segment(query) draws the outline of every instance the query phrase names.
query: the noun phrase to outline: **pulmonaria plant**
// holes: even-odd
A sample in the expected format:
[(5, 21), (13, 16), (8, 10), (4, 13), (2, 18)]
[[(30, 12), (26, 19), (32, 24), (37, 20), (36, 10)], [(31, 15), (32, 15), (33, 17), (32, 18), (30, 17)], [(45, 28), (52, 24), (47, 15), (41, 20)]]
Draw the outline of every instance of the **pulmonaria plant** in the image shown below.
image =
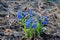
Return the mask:
[[(44, 29), (43, 30), (43, 26), (47, 24), (48, 17), (46, 16), (44, 16), (40, 17), (40, 16), (34, 19), (34, 15), (33, 17), (34, 14), (30, 8), (28, 11), (29, 12), (24, 13), (26, 12), (18, 11), (16, 15), (17, 17), (17, 18), (22, 25), (24, 25), (23, 31), (24, 31), (26, 37), (29, 38), (27, 37), (32, 37), (34, 33), (37, 33), (37, 35), (41, 35), (41, 33), (42, 33)], [(27, 18), (28, 16), (28, 20)], [(35, 16), (36, 16), (36, 15), (35, 14)]]

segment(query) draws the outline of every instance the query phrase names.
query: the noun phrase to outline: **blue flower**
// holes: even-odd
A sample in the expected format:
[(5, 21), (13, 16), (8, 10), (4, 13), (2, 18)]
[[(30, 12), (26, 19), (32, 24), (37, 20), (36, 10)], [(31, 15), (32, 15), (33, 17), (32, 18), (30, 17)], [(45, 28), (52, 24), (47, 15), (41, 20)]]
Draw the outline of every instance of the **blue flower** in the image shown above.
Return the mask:
[(29, 28), (31, 23), (31, 20), (30, 19), (26, 21), (26, 28)]
[(21, 19), (22, 17), (22, 12), (18, 11), (16, 15), (18, 19)]
[(43, 19), (48, 20), (48, 16), (42, 16), (42, 18), (45, 18)]
[(32, 17), (32, 15), (28, 15), (30, 16), (31, 19)]
[(30, 14), (32, 14), (32, 9), (29, 9), (28, 12)]
[(33, 24), (31, 28), (36, 28), (37, 24)]
[(37, 24), (36, 25), (37, 20), (35, 19), (32, 20), (33, 23), (31, 24), (33, 24), (31, 28), (36, 28)]
[(26, 17), (26, 13), (23, 13), (23, 16)]
[(42, 24), (46, 25), (48, 21), (48, 16), (42, 16), (42, 20), (44, 17), (44, 22), (43, 20)]
[(43, 21), (42, 24), (46, 25), (47, 23), (47, 21)]

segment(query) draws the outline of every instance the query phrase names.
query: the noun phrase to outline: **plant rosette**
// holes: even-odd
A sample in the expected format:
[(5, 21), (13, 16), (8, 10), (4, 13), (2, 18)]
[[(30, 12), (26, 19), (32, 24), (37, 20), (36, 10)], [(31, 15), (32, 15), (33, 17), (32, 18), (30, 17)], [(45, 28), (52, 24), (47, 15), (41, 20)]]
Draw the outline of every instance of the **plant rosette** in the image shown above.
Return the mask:
[[(37, 33), (37, 35), (41, 35), (41, 33), (43, 32), (43, 30), (46, 30), (46, 29), (44, 29), (44, 27), (43, 26), (46, 25), (48, 21), (47, 20), (49, 18), (47, 16), (38, 17), (35, 19), (33, 18), (32, 11), (30, 10), (28, 11), (28, 14), (20, 11), (17, 12), (16, 16), (17, 16), (17, 18), (21, 24), (24, 25), (24, 28), (22, 28), (25, 34), (26, 38), (32, 37), (34, 33)], [(28, 17), (28, 19), (26, 17)], [(28, 15), (29, 14), (29, 15)], [(34, 19), (34, 20), (33, 19)]]

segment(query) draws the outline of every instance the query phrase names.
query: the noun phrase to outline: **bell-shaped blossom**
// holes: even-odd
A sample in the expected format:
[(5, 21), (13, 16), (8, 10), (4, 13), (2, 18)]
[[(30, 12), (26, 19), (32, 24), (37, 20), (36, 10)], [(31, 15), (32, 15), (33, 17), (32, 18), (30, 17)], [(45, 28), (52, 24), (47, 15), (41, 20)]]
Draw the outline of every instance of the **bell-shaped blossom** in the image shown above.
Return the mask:
[(36, 28), (37, 24), (33, 24), (31, 28)]
[(31, 20), (29, 18), (26, 22), (26, 28), (29, 28), (31, 23)]
[(45, 18), (43, 19), (48, 20), (48, 16), (42, 16), (42, 18)]
[(22, 17), (22, 12), (18, 11), (16, 15), (18, 19), (21, 19)]
[(24, 12), (23, 11), (23, 15), (25, 18), (27, 14)]
[(43, 21), (42, 24), (46, 25), (47, 23), (47, 21)]

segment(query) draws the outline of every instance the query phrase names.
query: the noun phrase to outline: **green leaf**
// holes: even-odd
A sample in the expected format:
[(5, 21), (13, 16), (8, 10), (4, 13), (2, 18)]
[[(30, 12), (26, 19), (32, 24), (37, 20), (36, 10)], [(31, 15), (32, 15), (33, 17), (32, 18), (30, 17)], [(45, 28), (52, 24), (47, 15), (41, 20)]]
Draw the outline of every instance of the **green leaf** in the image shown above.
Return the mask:
[(43, 31), (41, 27), (44, 26), (40, 23), (38, 22), (40, 21), (37, 21), (37, 25), (36, 30), (38, 35), (40, 35), (42, 31)]

